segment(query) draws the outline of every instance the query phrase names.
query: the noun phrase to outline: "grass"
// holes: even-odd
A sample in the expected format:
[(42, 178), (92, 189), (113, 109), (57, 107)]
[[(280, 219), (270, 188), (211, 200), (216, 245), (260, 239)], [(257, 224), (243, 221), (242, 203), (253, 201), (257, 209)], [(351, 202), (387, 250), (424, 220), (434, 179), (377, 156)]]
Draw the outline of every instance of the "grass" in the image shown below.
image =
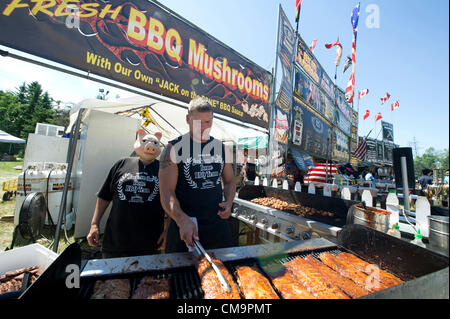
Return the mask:
[[(0, 187), (0, 250), (5, 250), (11, 246), (15, 226), (12, 220), (10, 221), (1, 221), (1, 218), (8, 215), (14, 215), (16, 201), (16, 197), (14, 196), (8, 201), (3, 201), (2, 199), (4, 191)], [(5, 181), (12, 179), (16, 179), (21, 172), (13, 168), (17, 166), (21, 166), (23, 162), (19, 161), (14, 162), (0, 162), (0, 186)], [(63, 229), (61, 230), (58, 248), (58, 253), (60, 253), (72, 243), (74, 242), (73, 232), (74, 226), (72, 229), (67, 232), (67, 239)], [(46, 247), (49, 247), (53, 240), (55, 229), (49, 226), (45, 226), (41, 237), (36, 242)], [(27, 240), (21, 237), (19, 232), (13, 248), (16, 248), (32, 244), (32, 240)], [(88, 246), (85, 240), (80, 245), (84, 254), (87, 257), (99, 250)]]

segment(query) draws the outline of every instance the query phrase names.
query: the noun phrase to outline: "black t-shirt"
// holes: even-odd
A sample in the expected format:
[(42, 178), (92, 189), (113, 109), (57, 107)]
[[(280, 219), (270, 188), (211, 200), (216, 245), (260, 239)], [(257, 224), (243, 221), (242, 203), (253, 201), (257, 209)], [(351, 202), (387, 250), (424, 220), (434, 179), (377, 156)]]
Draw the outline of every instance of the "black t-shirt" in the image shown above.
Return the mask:
[(107, 222), (103, 240), (103, 251), (111, 252), (144, 251), (151, 251), (157, 249), (157, 241), (163, 230), (164, 216), (164, 212), (160, 202), (158, 173), (159, 169), (159, 161), (155, 159), (152, 163), (145, 165), (136, 157), (120, 159), (111, 169), (107, 178), (97, 196), (107, 201), (112, 201), (111, 211)]
[(178, 176), (177, 184), (175, 193), (180, 204), (180, 208), (189, 216), (197, 218), (199, 224), (210, 224), (211, 218), (215, 218), (219, 208), (218, 204), (222, 202), (223, 195), (221, 181), (221, 177), (225, 162), (225, 150), (222, 142), (210, 136), (209, 142), (201, 143), (195, 143), (187, 133), (175, 140), (168, 142), (173, 145), (177, 156)]

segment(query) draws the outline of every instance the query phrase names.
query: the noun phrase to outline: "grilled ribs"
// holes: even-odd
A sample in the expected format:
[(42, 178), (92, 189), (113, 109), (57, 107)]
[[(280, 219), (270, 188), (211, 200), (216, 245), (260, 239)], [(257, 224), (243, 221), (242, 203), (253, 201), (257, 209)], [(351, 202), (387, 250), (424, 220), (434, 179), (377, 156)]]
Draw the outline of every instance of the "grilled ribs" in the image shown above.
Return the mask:
[(322, 274), (314, 267), (311, 264), (300, 257), (298, 257), (290, 261), (285, 264), (285, 267), (295, 275), (300, 282), (311, 294), (320, 299), (349, 299), (349, 297), (340, 289), (336, 286), (329, 283), (324, 279)]
[(268, 274), (273, 284), (278, 291), (284, 299), (316, 299), (313, 295), (309, 293), (307, 289), (298, 281), (296, 277), (283, 266), (280, 270), (278, 264), (273, 266), (264, 268)]
[(255, 267), (243, 266), (237, 266), (236, 269), (236, 275), (240, 289), (245, 299), (280, 299), (276, 293), (273, 289), (268, 279), (261, 274)]
[[(370, 275), (372, 269), (367, 266), (372, 265), (359, 258), (354, 255), (344, 252), (343, 252), (335, 256), (339, 259), (345, 262), (352, 264), (354, 267), (367, 274)], [(390, 287), (403, 283), (404, 281), (386, 271), (382, 270), (381, 268), (377, 266), (379, 270), (379, 281), (386, 285)]]
[(368, 275), (359, 270), (350, 264), (346, 262), (344, 262), (328, 252), (325, 252), (319, 255), (319, 257), (322, 262), (337, 272), (341, 275), (352, 280), (359, 286), (371, 292), (375, 292), (387, 288), (387, 286), (381, 283), (376, 281), (372, 284), (370, 284), (371, 280)]
[(170, 287), (168, 279), (158, 279), (148, 276), (143, 278), (133, 294), (132, 299), (169, 299), (170, 295), (169, 293)]
[(311, 255), (305, 256), (305, 260), (315, 267), (323, 276), (327, 280), (331, 283), (337, 286), (345, 293), (352, 298), (357, 298), (361, 297), (370, 293), (370, 292), (362, 288), (357, 285), (351, 280), (347, 278), (342, 276), (315, 258)]
[(214, 270), (206, 258), (203, 256), (195, 261), (195, 266), (199, 275), (201, 282), (201, 286), (204, 293), (204, 299), (240, 299), (239, 293), (235, 284), (231, 276), (226, 268), (221, 261), (215, 258), (211, 255), (212, 260), (217, 266), (233, 290), (230, 292), (226, 291), (220, 282)]
[(128, 299), (130, 296), (130, 283), (128, 279), (113, 279), (109, 280), (104, 280), (106, 281), (98, 280), (96, 281), (93, 289), (93, 293), (90, 299)]

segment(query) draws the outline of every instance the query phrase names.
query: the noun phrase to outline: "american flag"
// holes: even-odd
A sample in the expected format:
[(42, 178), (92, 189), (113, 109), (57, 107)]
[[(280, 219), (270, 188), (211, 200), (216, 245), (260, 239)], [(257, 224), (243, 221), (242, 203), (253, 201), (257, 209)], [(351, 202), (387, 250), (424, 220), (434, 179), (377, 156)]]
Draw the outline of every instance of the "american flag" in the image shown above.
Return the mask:
[(315, 48), (317, 43), (317, 39), (314, 39), (310, 48), (311, 53), (313, 53), (313, 52)]
[(396, 102), (391, 105), (391, 107), (392, 111), (393, 111), (399, 107), (399, 100), (396, 101)]
[(354, 150), (354, 155), (358, 160), (363, 161), (365, 157), (367, 149), (367, 145), (366, 140), (365, 138), (359, 145), (355, 151)]
[(358, 99), (360, 99), (369, 93), (369, 89), (365, 89), (365, 90), (360, 91), (358, 97)]
[(381, 98), (381, 102), (382, 106), (390, 97), (390, 94), (388, 93), (386, 93), (386, 96)]
[(356, 52), (356, 43), (357, 37), (358, 25), (360, 10), (360, 3), (358, 3), (358, 4), (355, 8), (352, 13), (351, 20), (353, 31), (352, 54), (352, 60), (353, 66), (352, 73), (349, 80), (345, 93), (345, 97), (348, 103), (352, 103), (353, 101), (354, 94), (355, 78), (355, 74)]

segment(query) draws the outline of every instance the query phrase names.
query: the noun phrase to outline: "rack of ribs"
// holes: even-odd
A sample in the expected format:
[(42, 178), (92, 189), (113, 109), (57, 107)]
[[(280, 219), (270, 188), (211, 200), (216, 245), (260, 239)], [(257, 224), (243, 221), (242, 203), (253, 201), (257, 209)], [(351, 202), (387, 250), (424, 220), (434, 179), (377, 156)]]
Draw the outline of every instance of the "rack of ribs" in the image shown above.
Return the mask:
[[(298, 281), (296, 277), (283, 266), (279, 267), (281, 265), (275, 265), (271, 267), (265, 267), (265, 270), (270, 278), (273, 284), (278, 291), (284, 299), (315, 299), (315, 297)], [(272, 268), (276, 266), (278, 268)]]
[(195, 266), (199, 275), (201, 282), (201, 286), (204, 293), (204, 299), (240, 299), (239, 293), (235, 284), (231, 276), (226, 268), (221, 261), (217, 259), (212, 255), (210, 255), (212, 260), (216, 264), (220, 271), (228, 282), (232, 289), (231, 292), (226, 291), (220, 282), (214, 270), (206, 258), (203, 256), (195, 260)]
[(256, 267), (242, 266), (236, 266), (236, 275), (239, 286), (242, 293), (245, 299), (280, 299), (276, 293), (272, 287), (268, 279), (259, 272)]
[(293, 273), (300, 282), (311, 294), (320, 299), (350, 299), (343, 291), (336, 286), (331, 284), (326, 280), (324, 280), (323, 275), (313, 266), (302, 258), (298, 257), (286, 263), (285, 266), (289, 271)]
[[(357, 269), (369, 275), (370, 275), (372, 269), (368, 266), (372, 264), (370, 264), (352, 254), (347, 253), (343, 252), (335, 256), (339, 259), (353, 265)], [(386, 271), (382, 270), (381, 268), (377, 266), (379, 270), (379, 281), (381, 282), (389, 287), (397, 285), (403, 283), (404, 281)]]
[(111, 279), (106, 281), (98, 280), (94, 283), (93, 293), (90, 299), (128, 299), (130, 296), (131, 287), (130, 289), (130, 283), (128, 279)]
[(305, 260), (315, 267), (323, 276), (325, 278), (330, 281), (330, 283), (335, 285), (339, 287), (345, 293), (352, 298), (358, 298), (366, 295), (370, 293), (370, 292), (362, 288), (357, 285), (351, 280), (347, 278), (342, 276), (315, 258), (311, 255), (305, 256)]
[(318, 256), (323, 263), (337, 272), (341, 275), (352, 280), (359, 286), (371, 292), (375, 292), (389, 287), (375, 280), (374, 284), (369, 284), (372, 278), (369, 278), (369, 276), (348, 263), (344, 262), (328, 252), (324, 252)]
[(138, 286), (134, 292), (131, 299), (169, 299), (170, 295), (169, 290), (170, 290), (169, 279), (158, 279), (148, 276), (143, 278)]

